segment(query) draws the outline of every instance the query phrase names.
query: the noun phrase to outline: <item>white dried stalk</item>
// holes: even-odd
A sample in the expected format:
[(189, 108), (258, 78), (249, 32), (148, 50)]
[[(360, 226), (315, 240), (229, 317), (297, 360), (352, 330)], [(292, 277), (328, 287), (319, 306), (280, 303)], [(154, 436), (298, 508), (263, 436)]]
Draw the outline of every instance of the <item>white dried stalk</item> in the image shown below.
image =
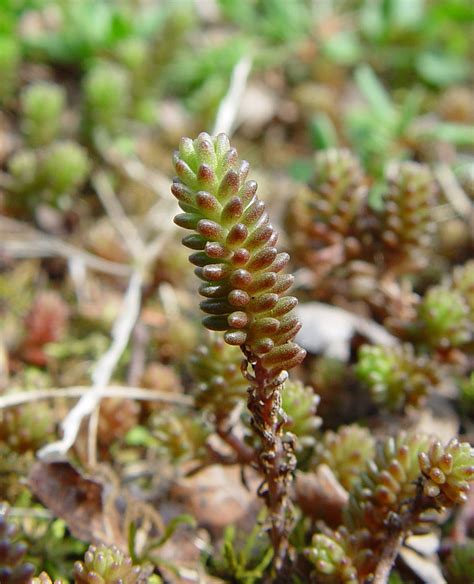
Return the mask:
[[(117, 398), (130, 399), (140, 401), (161, 402), (179, 406), (194, 407), (194, 402), (192, 396), (179, 394), (174, 394), (166, 391), (152, 390), (132, 386), (112, 385), (97, 389), (97, 395), (100, 400), (107, 398)], [(17, 392), (0, 396), (0, 410), (18, 406), (39, 401), (53, 399), (67, 399), (80, 398), (91, 391), (91, 386), (73, 386), (65, 388), (53, 388), (42, 390), (30, 390)]]
[(135, 260), (142, 259), (145, 251), (145, 245), (142, 240), (136, 227), (126, 214), (111, 185), (108, 176), (103, 172), (97, 172), (92, 178), (92, 182), (99, 197), (113, 225), (117, 232), (122, 238), (127, 248)]
[(0, 253), (17, 258), (63, 257), (68, 260), (75, 258), (81, 259), (88, 268), (112, 275), (119, 276), (130, 276), (132, 270), (129, 266), (101, 258), (65, 242), (61, 239), (36, 230), (21, 222), (5, 217), (0, 217)]
[(132, 276), (117, 319), (114, 324), (112, 331), (112, 342), (108, 350), (100, 359), (93, 370), (92, 377), (93, 384), (90, 391), (83, 395), (79, 401), (67, 415), (61, 425), (64, 434), (62, 439), (46, 446), (40, 450), (38, 454), (40, 458), (58, 457), (62, 458), (73, 445), (77, 437), (82, 421), (94, 411), (101, 400), (100, 389), (108, 385), (114, 369), (117, 364), (127, 345), (132, 331), (139, 314), (141, 298), (141, 290), (143, 278), (141, 272), (135, 271)]
[(434, 173), (437, 180), (441, 187), (446, 198), (458, 216), (466, 219), (474, 215), (474, 206), (458, 181), (455, 175), (451, 169), (447, 164), (439, 164)]
[(252, 64), (252, 60), (247, 54), (238, 61), (233, 70), (228, 91), (219, 106), (212, 134), (225, 133), (230, 137), (233, 132), (237, 115), (246, 86)]

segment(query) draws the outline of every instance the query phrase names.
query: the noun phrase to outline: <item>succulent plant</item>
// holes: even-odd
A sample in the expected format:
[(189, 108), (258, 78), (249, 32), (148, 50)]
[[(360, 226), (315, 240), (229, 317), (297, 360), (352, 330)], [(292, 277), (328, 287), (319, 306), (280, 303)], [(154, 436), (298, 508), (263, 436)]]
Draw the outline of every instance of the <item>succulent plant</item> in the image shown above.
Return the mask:
[(316, 451), (316, 464), (325, 463), (330, 467), (341, 484), (349, 492), (359, 478), (361, 473), (365, 468), (368, 461), (372, 459), (375, 453), (375, 440), (369, 430), (356, 424), (347, 426), (342, 426), (338, 428), (337, 432), (330, 431), (326, 431), (317, 446)]
[(65, 94), (64, 89), (60, 86), (52, 83), (38, 82), (27, 87), (21, 94), (21, 104), (23, 116), (22, 121), (22, 131), (26, 138), (29, 145), (33, 147), (42, 146), (50, 143), (56, 138), (60, 128), (61, 118), (65, 104)]
[(27, 361), (39, 366), (44, 366), (47, 361), (47, 357), (44, 351), (44, 346), (50, 343), (59, 341), (63, 339), (69, 319), (69, 309), (67, 304), (63, 298), (55, 291), (43, 291), (37, 294), (31, 306), (24, 319), (25, 331), (25, 336), (22, 343), (21, 350), (22, 357)]
[(444, 502), (448, 505), (466, 502), (470, 487), (469, 483), (474, 481), (474, 448), (467, 442), (461, 443), (456, 439), (452, 439), (444, 448), (440, 441), (434, 441), (427, 452), (419, 452), (419, 464), (424, 477), (423, 489), (425, 496), (436, 498), (440, 503)]
[(221, 337), (209, 336), (207, 342), (199, 345), (190, 358), (190, 370), (195, 382), (195, 398), (197, 407), (212, 412), (216, 419), (225, 417), (234, 409), (236, 405), (245, 401), (248, 385), (241, 372), (242, 353), (238, 348), (227, 345)]
[(375, 403), (390, 410), (401, 411), (408, 405), (419, 406), (431, 389), (437, 385), (438, 377), (435, 367), (426, 356), (416, 357), (412, 345), (406, 344), (399, 347), (376, 346), (364, 345), (360, 348), (356, 368), (356, 372), (359, 378), (369, 389)]
[(130, 81), (126, 70), (110, 63), (100, 63), (90, 70), (85, 77), (83, 83), (84, 115), (85, 128), (89, 135), (93, 132), (102, 129), (113, 135), (120, 131), (126, 118), (130, 102)]
[(329, 583), (371, 581), (392, 534), (401, 540), (413, 532), (425, 531), (432, 521), (439, 520), (438, 508), (451, 506), (464, 500), (469, 490), (469, 484), (474, 478), (474, 451), (468, 444), (459, 444), (455, 439), (443, 448), (440, 443), (422, 435), (401, 432), (395, 437), (390, 437), (378, 444), (374, 458), (368, 460), (364, 471), (360, 473), (360, 478), (352, 483), (348, 505), (344, 511), (343, 524), (336, 530), (314, 535), (311, 545), (304, 552), (316, 569), (316, 581)]
[[(363, 171), (359, 162), (350, 151), (343, 149), (330, 149), (316, 153), (314, 165), (314, 174), (309, 189), (303, 189), (295, 198), (291, 206), (289, 219), (291, 223), (290, 233), (297, 258), (317, 271), (327, 264), (333, 267), (346, 261), (359, 250), (360, 245), (356, 237), (355, 223), (364, 206), (367, 193)], [(328, 252), (331, 246), (339, 245), (339, 251), (330, 258)]]
[(103, 545), (95, 546), (91, 545), (86, 553), (84, 557), (84, 561), (79, 561), (75, 563), (73, 574), (75, 584), (137, 584), (147, 582), (147, 577), (142, 572), (140, 566), (133, 566), (131, 559), (123, 554), (116, 546), (107, 546)]
[(247, 179), (249, 164), (245, 161), (239, 162), (237, 151), (231, 147), (227, 136), (221, 134), (214, 138), (202, 132), (195, 141), (184, 137), (173, 159), (177, 175), (171, 188), (183, 212), (175, 216), (175, 224), (195, 232), (183, 239), (183, 244), (196, 251), (189, 258), (196, 267), (195, 273), (204, 282), (198, 291), (207, 299), (200, 303), (202, 310), (209, 315), (203, 319), (203, 325), (212, 330), (225, 331), (224, 340), (231, 345), (240, 346), (245, 356), (243, 369), (250, 384), (247, 404), (252, 416), (252, 427), (260, 439), (259, 463), (268, 488), (261, 491), (271, 512), (271, 538), (275, 553), (274, 565), (277, 570), (282, 567), (286, 552), (287, 536), (292, 519), (290, 511), (289, 486), (296, 463), (291, 442), (283, 440), (281, 418), (281, 389), (290, 369), (302, 362), (306, 352), (292, 341), (301, 326), (297, 317), (290, 314), (297, 303), (296, 299), (285, 295), (294, 278), (280, 273), (289, 261), (288, 253), (279, 253), (275, 246), (278, 234), (271, 224), (263, 202), (256, 197), (257, 183)]
[(333, 537), (323, 534), (315, 534), (310, 545), (305, 550), (305, 556), (315, 567), (314, 582), (333, 584), (337, 583), (342, 584), (357, 584), (359, 581), (357, 571), (350, 557), (345, 550), (346, 543), (338, 532), (334, 532)]
[(423, 298), (418, 311), (418, 324), (421, 341), (434, 349), (444, 350), (461, 346), (469, 342), (473, 338), (474, 323), (469, 314), (469, 306), (460, 291), (441, 286), (436, 286), (429, 289)]
[(172, 191), (184, 212), (175, 217), (175, 222), (180, 226), (197, 232), (183, 239), (183, 244), (197, 251), (190, 256), (190, 261), (196, 266), (195, 274), (204, 281), (199, 291), (206, 299), (201, 304), (201, 309), (209, 315), (202, 320), (208, 329), (226, 331), (224, 337), (228, 344), (244, 346), (247, 352), (260, 358), (262, 365), (274, 375), (301, 362), (306, 352), (291, 341), (300, 327), (298, 319), (290, 314), (297, 300), (284, 294), (294, 281), (292, 276), (279, 274), (289, 261), (288, 253), (279, 253), (274, 246), (278, 236), (267, 215), (264, 204), (255, 196), (257, 185), (254, 181), (246, 181), (249, 168), (247, 161), (239, 162), (236, 150), (231, 148), (227, 137), (222, 134), (213, 139), (208, 134), (202, 134), (194, 141), (188, 138), (182, 139), (179, 152), (175, 154), (175, 166), (178, 177), (173, 184)]
[(417, 492), (417, 481), (420, 475), (420, 469), (417, 456), (429, 448), (429, 439), (422, 435), (401, 433), (394, 437), (390, 437), (383, 442), (377, 445), (375, 458), (367, 463), (366, 471), (361, 474), (360, 481), (356, 482), (351, 493), (346, 515), (346, 525), (352, 531), (363, 528), (367, 529), (375, 536), (383, 538), (388, 517), (402, 514), (404, 506), (412, 504)]
[(432, 208), (435, 202), (435, 184), (430, 171), (428, 167), (414, 162), (403, 162), (392, 168), (388, 176), (389, 186), (384, 198), (384, 204), (381, 216), (381, 236), (384, 246), (383, 252), (386, 263), (394, 269), (398, 264), (408, 261), (417, 265), (424, 265), (432, 239), (435, 227), (432, 214)]
[(23, 558), (26, 552), (26, 545), (16, 542), (17, 528), (8, 522), (7, 514), (0, 512), (0, 582), (3, 584), (30, 584), (34, 570), (34, 566), (28, 563), (23, 563)]
[(285, 385), (282, 394), (282, 408), (286, 415), (287, 419), (285, 426), (285, 430), (290, 432), (298, 438), (296, 448), (298, 450), (306, 446), (314, 446), (317, 438), (316, 433), (322, 422), (321, 418), (316, 415), (317, 408), (320, 400), (319, 396), (315, 394), (313, 388), (305, 385), (299, 381), (288, 381)]
[(75, 142), (69, 141), (60, 141), (52, 144), (43, 152), (39, 162), (38, 173), (38, 179), (40, 184), (50, 197), (54, 203), (58, 196), (65, 194), (71, 194), (78, 189), (87, 177), (90, 167), (90, 163), (85, 149)]
[(179, 414), (170, 414), (170, 412), (160, 412), (153, 416), (150, 422), (152, 434), (156, 441), (158, 452), (176, 464), (183, 461), (203, 458), (206, 454), (206, 442), (210, 434), (210, 430), (204, 420), (183, 413)]
[(63, 195), (72, 195), (82, 184), (88, 176), (90, 163), (86, 150), (74, 141), (58, 141), (50, 144), (43, 149), (35, 151), (25, 149), (18, 152), (9, 160), (9, 169), (13, 179), (12, 189), (9, 193), (8, 204), (13, 209), (19, 209), (28, 204), (32, 209), (37, 205), (39, 195), (52, 204), (57, 204)]
[[(35, 152), (32, 150), (23, 149), (15, 153), (8, 161), (8, 169), (15, 183), (15, 191), (21, 194), (29, 192), (34, 186), (37, 179), (38, 169), (38, 160)], [(20, 205), (20, 201), (18, 201), (12, 200), (12, 206)]]
[(24, 453), (28, 451), (35, 451), (42, 446), (53, 436), (54, 428), (54, 417), (52, 409), (48, 404), (40, 402), (41, 403), (29, 403), (16, 407), (0, 410), (0, 442), (4, 442), (12, 450), (18, 453)]

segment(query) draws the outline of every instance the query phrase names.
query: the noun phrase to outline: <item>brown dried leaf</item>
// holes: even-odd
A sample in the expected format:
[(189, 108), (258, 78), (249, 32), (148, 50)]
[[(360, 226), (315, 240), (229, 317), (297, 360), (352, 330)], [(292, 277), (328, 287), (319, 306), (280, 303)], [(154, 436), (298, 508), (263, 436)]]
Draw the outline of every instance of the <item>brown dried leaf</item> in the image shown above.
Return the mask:
[(316, 520), (323, 519), (330, 527), (335, 527), (342, 522), (342, 511), (348, 500), (349, 496), (347, 492), (339, 482), (330, 468), (324, 464), (319, 464), (315, 472), (309, 473), (297, 472), (295, 482), (295, 497), (298, 504), (305, 514)]
[(82, 474), (67, 461), (47, 462), (39, 461), (33, 467), (29, 476), (29, 485), (31, 489), (41, 502), (57, 516), (63, 519), (74, 536), (80, 539), (90, 542), (101, 542), (109, 545), (114, 544), (122, 550), (127, 551), (127, 542), (122, 530), (120, 515), (117, 508), (117, 500), (111, 492), (111, 487), (97, 479)]
[(240, 528), (253, 523), (261, 503), (255, 494), (260, 480), (256, 474), (246, 473), (248, 489), (242, 484), (239, 466), (224, 467), (213, 465), (194, 475), (180, 480), (172, 487), (172, 495), (176, 500), (182, 503), (185, 510), (196, 518), (198, 524), (208, 529), (215, 535), (221, 535), (226, 526), (237, 523)]

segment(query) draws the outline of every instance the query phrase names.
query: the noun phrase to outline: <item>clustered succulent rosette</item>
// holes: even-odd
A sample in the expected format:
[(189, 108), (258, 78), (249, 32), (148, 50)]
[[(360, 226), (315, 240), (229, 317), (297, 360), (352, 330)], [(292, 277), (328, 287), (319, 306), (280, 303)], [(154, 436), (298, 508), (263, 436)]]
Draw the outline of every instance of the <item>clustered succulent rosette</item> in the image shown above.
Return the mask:
[[(378, 444), (374, 458), (369, 460), (359, 479), (354, 482), (344, 516), (343, 524), (335, 531), (326, 530), (325, 534), (316, 534), (306, 552), (306, 556), (315, 567), (317, 577), (316, 582), (355, 582), (372, 577), (387, 543), (387, 530), (391, 525), (395, 533), (405, 537), (413, 533), (427, 532), (433, 521), (439, 520), (439, 510), (465, 501), (474, 477), (474, 451), (470, 445), (453, 440), (443, 447), (439, 442), (424, 435), (400, 432), (396, 437), (390, 437)], [(356, 569), (357, 578), (351, 581)]]
[(446, 504), (466, 503), (470, 488), (470, 484), (474, 479), (474, 450), (469, 443), (461, 443), (456, 439), (452, 439), (445, 447), (438, 440), (434, 441), (429, 450), (419, 454), (419, 464), (424, 478), (423, 491), (429, 497), (438, 498)]
[(248, 384), (242, 375), (240, 366), (242, 359), (241, 351), (236, 347), (227, 345), (220, 336), (209, 337), (208, 341), (199, 345), (190, 357), (190, 371), (195, 383), (195, 403), (198, 408), (212, 412), (217, 419), (225, 418), (237, 405), (245, 401)]
[(424, 344), (433, 349), (443, 351), (460, 347), (470, 342), (474, 337), (474, 322), (470, 317), (470, 309), (463, 295), (460, 291), (447, 286), (436, 286), (429, 289), (424, 296), (418, 311), (418, 320), (416, 324), (416, 333)]
[(38, 82), (27, 87), (21, 94), (21, 105), (23, 114), (23, 118), (21, 124), (23, 133), (29, 144), (33, 147), (42, 146), (49, 143), (56, 138), (59, 132), (61, 123), (61, 118), (65, 105), (65, 92), (63, 87), (54, 83)]
[(85, 555), (83, 561), (75, 563), (73, 573), (75, 584), (144, 584), (148, 579), (148, 574), (143, 573), (140, 566), (134, 566), (131, 559), (125, 555), (115, 546), (108, 547), (104, 545), (95, 546), (91, 545)]
[(22, 561), (26, 551), (26, 545), (15, 541), (17, 533), (16, 527), (8, 522), (7, 514), (0, 511), (0, 582), (3, 584), (28, 584), (31, 580), (35, 567), (28, 563)]
[(405, 260), (410, 260), (420, 265), (426, 262), (426, 251), (430, 246), (435, 228), (432, 210), (435, 203), (435, 184), (429, 168), (425, 165), (409, 161), (406, 161), (393, 166), (388, 173), (389, 188), (384, 198), (383, 211), (381, 217), (381, 238), (385, 247), (384, 254), (389, 262), (395, 263)]
[(375, 453), (375, 439), (369, 430), (356, 424), (346, 426), (342, 426), (338, 428), (337, 432), (330, 431), (326, 431), (316, 448), (316, 464), (327, 464), (331, 469), (341, 484), (346, 490), (350, 490), (359, 478), (361, 473), (365, 468), (368, 461), (372, 459)]
[(152, 435), (156, 442), (156, 447), (159, 453), (171, 461), (175, 464), (188, 460), (195, 460), (205, 457), (206, 451), (206, 442), (209, 437), (210, 429), (201, 417), (191, 417), (186, 413), (180, 412), (172, 413), (165, 411), (160, 411), (155, 413), (150, 421)]
[(257, 183), (247, 179), (249, 164), (245, 161), (239, 161), (237, 151), (231, 147), (227, 136), (221, 134), (214, 138), (202, 132), (196, 140), (183, 138), (174, 159), (177, 176), (171, 188), (183, 212), (175, 217), (176, 224), (196, 232), (183, 239), (183, 244), (196, 251), (189, 258), (196, 267), (195, 273), (204, 282), (198, 291), (207, 299), (201, 302), (201, 309), (209, 315), (202, 320), (208, 329), (225, 331), (224, 339), (228, 344), (242, 346), (248, 355), (256, 356), (271, 377), (298, 364), (304, 359), (305, 351), (292, 341), (301, 326), (297, 318), (290, 313), (297, 303), (295, 297), (283, 295), (293, 283), (293, 276), (280, 274), (290, 259), (287, 253), (279, 253), (275, 246), (278, 234), (270, 223), (265, 204), (256, 197)]
[(322, 421), (320, 417), (316, 415), (317, 409), (320, 399), (311, 386), (305, 386), (301, 381), (287, 381), (282, 392), (282, 408), (286, 415), (285, 430), (290, 432), (296, 436), (298, 440), (296, 447), (298, 451), (306, 446), (314, 446), (317, 438), (316, 432), (321, 425)]
[(351, 231), (354, 220), (363, 207), (363, 203), (367, 194), (364, 172), (359, 161), (349, 150), (333, 148), (319, 152), (315, 155), (314, 168), (314, 176), (311, 183), (316, 195), (309, 206), (313, 211), (315, 221), (327, 225), (328, 229), (342, 234), (346, 234)]
[(324, 584), (324, 583), (357, 584), (359, 581), (357, 571), (347, 551), (347, 541), (341, 536), (339, 532), (335, 532), (330, 536), (323, 534), (314, 534), (311, 544), (307, 549), (305, 555), (310, 562), (315, 566), (314, 582)]
[(356, 368), (357, 376), (368, 388), (375, 403), (392, 411), (401, 411), (407, 406), (418, 406), (422, 404), (425, 397), (437, 384), (439, 380), (434, 364), (425, 356), (416, 356), (411, 345), (406, 345), (393, 347), (364, 345), (360, 348)]
[(48, 202), (56, 204), (62, 196), (74, 194), (86, 180), (90, 169), (90, 161), (85, 149), (76, 142), (68, 140), (62, 140), (51, 143), (43, 149), (32, 150), (28, 149), (19, 150), (9, 160), (8, 167), (13, 183), (8, 202), (11, 208), (15, 209), (25, 201), (32, 204), (34, 197), (40, 192)]
[(338, 263), (360, 247), (357, 240), (349, 236), (354, 235), (355, 220), (364, 206), (367, 193), (364, 174), (359, 161), (349, 150), (334, 148), (316, 153), (314, 161), (314, 173), (308, 189), (303, 189), (293, 201), (290, 210), (290, 218), (296, 229), (292, 226), (290, 231), (298, 258), (311, 264), (317, 269), (323, 258), (320, 254), (326, 246), (342, 242), (347, 249), (341, 251)]
[(54, 418), (52, 409), (47, 403), (29, 403), (14, 408), (10, 408), (0, 411), (0, 444), (4, 443), (12, 450), (18, 453), (24, 453), (28, 451), (34, 451), (45, 444), (53, 435), (54, 429)]

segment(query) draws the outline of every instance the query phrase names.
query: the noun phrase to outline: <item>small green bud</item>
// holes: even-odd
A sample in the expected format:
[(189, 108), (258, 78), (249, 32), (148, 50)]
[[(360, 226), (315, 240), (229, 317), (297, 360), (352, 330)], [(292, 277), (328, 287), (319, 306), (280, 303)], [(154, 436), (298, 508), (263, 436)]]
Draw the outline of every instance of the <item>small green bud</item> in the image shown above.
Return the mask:
[(52, 142), (56, 137), (60, 128), (61, 118), (64, 109), (65, 101), (65, 93), (63, 88), (56, 84), (40, 82), (29, 86), (21, 93), (21, 105), (23, 113), (22, 126), (22, 130), (28, 142), (32, 146), (41, 146)]
[(88, 174), (90, 165), (86, 150), (76, 143), (68, 141), (61, 141), (53, 144), (45, 150), (40, 159), (39, 166), (39, 179), (44, 190), (52, 194), (54, 201), (58, 195), (72, 193), (81, 186)]
[(114, 135), (119, 132), (127, 115), (130, 101), (130, 84), (129, 77), (126, 71), (118, 66), (108, 63), (103, 63), (96, 66), (87, 73), (83, 82), (84, 106), (84, 111), (86, 128), (90, 133), (96, 126), (104, 129)]
[(317, 407), (320, 400), (319, 396), (315, 394), (313, 388), (309, 386), (304, 386), (300, 381), (287, 381), (284, 386), (282, 392), (282, 408), (285, 412), (287, 416), (287, 421), (285, 424), (284, 429), (296, 435), (298, 439), (297, 444), (297, 448), (302, 448), (306, 446), (313, 446), (316, 442), (316, 432), (322, 423), (321, 418), (316, 415)]
[(436, 369), (427, 357), (416, 357), (411, 346), (407, 344), (401, 347), (372, 346), (363, 345), (359, 352), (358, 362), (356, 366), (356, 373), (359, 378), (369, 389), (375, 403), (390, 410), (401, 411), (408, 405), (417, 406), (421, 405), (425, 397), (438, 382), (438, 377)]
[(425, 295), (419, 309), (419, 324), (423, 335), (422, 339), (424, 343), (436, 349), (448, 349), (452, 347), (458, 347), (469, 342), (474, 337), (474, 323), (470, 317), (469, 307), (461, 292), (440, 286), (430, 288)]
[(8, 167), (9, 172), (15, 180), (15, 184), (16, 190), (23, 191), (31, 189), (37, 178), (38, 166), (37, 157), (33, 151), (29, 150), (20, 150), (9, 160)]

